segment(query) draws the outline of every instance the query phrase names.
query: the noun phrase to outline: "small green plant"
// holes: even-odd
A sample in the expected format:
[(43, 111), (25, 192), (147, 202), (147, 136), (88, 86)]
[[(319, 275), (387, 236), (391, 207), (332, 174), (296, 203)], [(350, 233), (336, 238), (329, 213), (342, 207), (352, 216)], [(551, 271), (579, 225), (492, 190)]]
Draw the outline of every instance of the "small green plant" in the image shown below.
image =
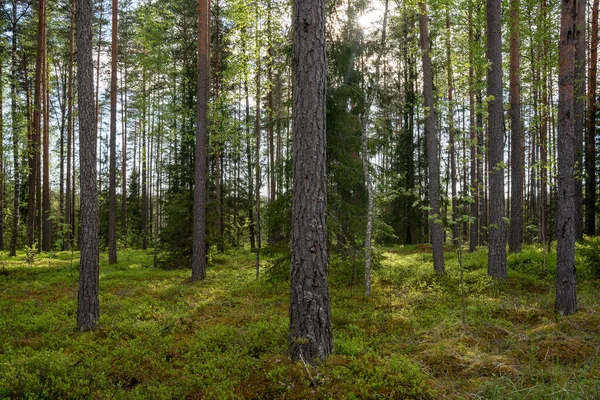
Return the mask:
[(0, 258), (0, 264), (1, 268), (0, 273), (2, 275), (7, 275), (8, 273), (7, 269), (6, 268), (6, 260), (5, 262), (4, 258)]
[(579, 253), (585, 260), (591, 270), (593, 274), (596, 278), (600, 278), (600, 237), (587, 237), (583, 240), (582, 240), (578, 246)]
[(25, 255), (25, 260), (27, 264), (31, 267), (34, 263), (37, 250), (36, 251), (37, 246), (37, 242), (34, 242), (32, 246), (25, 245), (24, 247)]

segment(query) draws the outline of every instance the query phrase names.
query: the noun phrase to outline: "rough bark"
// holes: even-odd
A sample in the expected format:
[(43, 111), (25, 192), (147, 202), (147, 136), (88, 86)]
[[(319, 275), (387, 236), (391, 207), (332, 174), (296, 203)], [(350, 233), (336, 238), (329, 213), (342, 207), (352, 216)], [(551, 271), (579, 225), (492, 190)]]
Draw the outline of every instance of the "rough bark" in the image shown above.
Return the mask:
[(597, 85), (596, 81), (597, 77), (598, 43), (598, 18), (599, 0), (593, 0), (591, 23), (592, 24), (590, 40), (591, 44), (590, 53), (588, 75), (588, 125), (586, 133), (585, 148), (586, 195), (585, 200), (586, 209), (585, 218), (585, 229), (587, 234), (591, 236), (596, 234), (595, 224), (596, 214), (595, 206), (596, 202), (596, 170), (595, 166), (596, 156), (595, 140), (596, 132), (596, 118), (597, 106), (596, 99)]
[(574, 92), (574, 125), (575, 139), (574, 143), (575, 159), (575, 187), (574, 191), (575, 217), (575, 237), (577, 241), (583, 238), (583, 196), (582, 191), (583, 187), (582, 183), (583, 163), (583, 149), (585, 118), (585, 103), (586, 59), (586, 19), (585, 15), (586, 9), (586, 0), (577, 0), (576, 40), (575, 47)]
[(439, 196), (439, 187), (440, 171), (438, 155), (438, 142), (435, 124), (435, 112), (433, 92), (433, 80), (431, 60), (429, 52), (429, 38), (428, 15), (427, 5), (422, 2), (419, 5), (421, 12), (419, 17), (420, 39), (422, 54), (424, 103), (427, 114), (425, 118), (425, 133), (427, 145), (429, 195), (430, 207), (429, 218), (434, 264), (434, 270), (439, 273), (445, 273), (443, 247), (443, 229), (440, 211)]
[(209, 28), (210, 8), (208, 0), (198, 0), (198, 53), (196, 125), (195, 162), (194, 185), (193, 229), (192, 270), (192, 281), (202, 280), (206, 279), (206, 190), (207, 156), (208, 114), (209, 88), (209, 57), (210, 35)]
[(511, 182), (509, 240), (509, 252), (520, 252), (522, 247), (523, 235), (523, 183), (524, 173), (523, 158), (524, 154), (523, 145), (523, 133), (521, 117), (520, 63), (520, 31), (519, 12), (520, 0), (511, 0), (510, 64), (509, 77), (510, 107), (511, 142)]
[(109, 210), (108, 233), (108, 264), (117, 264), (117, 243), (116, 239), (117, 221), (116, 178), (116, 170), (117, 112), (117, 71), (118, 41), (117, 37), (118, 33), (117, 26), (118, 28), (118, 0), (112, 0), (112, 32), (111, 55), (111, 84), (110, 88), (111, 92), (110, 97), (110, 127), (109, 182)]
[(326, 215), (326, 162), (325, 97), (326, 83), (325, 39), (325, 0), (295, 0), (293, 16), (293, 52), (292, 59), (293, 93), (293, 159), (292, 231), (291, 235), (292, 253), (290, 303), (289, 352), (291, 359), (314, 364), (326, 359), (333, 350), (333, 341), (328, 284), (328, 257)]
[(92, 0), (77, 0), (76, 21), (76, 28), (78, 103), (80, 142), (79, 156), (80, 160), (81, 237), (80, 250), (80, 265), (77, 319), (77, 326), (80, 331), (87, 331), (96, 327), (99, 319), (99, 245), (98, 222), (98, 194), (96, 172), (97, 139), (94, 100), (91, 18), (93, 14)]
[(490, 99), (488, 103), (488, 157), (489, 203), (489, 236), (488, 275), (498, 279), (503, 279), (507, 278), (506, 255), (506, 239), (504, 189), (504, 129), (502, 83), (502, 53), (501, 30), (501, 0), (487, 0), (487, 28), (488, 40), (487, 55), (491, 65), (488, 71), (488, 83), (487, 94)]
[(577, 0), (562, 0), (561, 21), (559, 48), (559, 58), (558, 147), (558, 199), (556, 289), (555, 311), (561, 315), (568, 315), (573, 313), (577, 310), (575, 276), (575, 220), (576, 216), (575, 203), (575, 142), (577, 135), (575, 128), (575, 90), (574, 86), (576, 45), (580, 31), (577, 28), (578, 21), (577, 14), (579, 9)]

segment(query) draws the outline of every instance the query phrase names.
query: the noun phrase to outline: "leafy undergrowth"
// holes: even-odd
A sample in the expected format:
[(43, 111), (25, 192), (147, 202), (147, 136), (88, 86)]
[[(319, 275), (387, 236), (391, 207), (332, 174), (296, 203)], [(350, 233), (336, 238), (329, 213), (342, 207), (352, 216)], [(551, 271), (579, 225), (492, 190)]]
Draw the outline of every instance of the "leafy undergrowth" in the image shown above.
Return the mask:
[(361, 288), (348, 285), (345, 275), (349, 269), (338, 260), (331, 261), (331, 296), (335, 354), (315, 370), (287, 359), (288, 283), (279, 279), (254, 279), (254, 255), (244, 251), (213, 257), (206, 282), (190, 283), (190, 270), (164, 270), (152, 268), (152, 251), (121, 250), (118, 265), (108, 266), (103, 254), (100, 281), (101, 321), (97, 331), (79, 334), (75, 329), (78, 254), (59, 253), (39, 257), (29, 266), (22, 255), (13, 259), (0, 254), (0, 398), (102, 398), (121, 399), (334, 398), (498, 398), (600, 398), (600, 290), (584, 260), (578, 260), (579, 312), (564, 319), (553, 315), (555, 254), (544, 255), (540, 248), (528, 247), (520, 255), (509, 255), (509, 279), (502, 284), (486, 277), (487, 251), (464, 254), (467, 306), (466, 331), (462, 328), (458, 257), (450, 248), (446, 253), (446, 276), (434, 275), (429, 247), (383, 248), (381, 260), (374, 271), (373, 295), (367, 299), (360, 295)]

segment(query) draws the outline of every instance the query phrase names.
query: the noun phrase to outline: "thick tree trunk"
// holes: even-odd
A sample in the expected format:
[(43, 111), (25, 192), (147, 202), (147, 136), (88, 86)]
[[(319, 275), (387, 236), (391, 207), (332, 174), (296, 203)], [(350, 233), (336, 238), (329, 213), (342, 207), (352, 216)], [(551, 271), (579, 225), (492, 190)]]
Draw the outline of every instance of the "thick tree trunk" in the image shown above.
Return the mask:
[(289, 342), (289, 353), (292, 360), (301, 360), (314, 364), (324, 360), (333, 352), (333, 341), (328, 284), (328, 259), (326, 213), (326, 149), (325, 110), (326, 92), (325, 27), (325, 0), (294, 0), (292, 73), (293, 79), (293, 182), (291, 243), (292, 249)]
[(523, 235), (523, 177), (524, 173), (523, 158), (523, 135), (521, 117), (520, 65), (520, 29), (519, 14), (520, 0), (511, 0), (510, 69), (509, 75), (510, 97), (511, 145), (511, 180), (510, 213), (509, 252), (520, 252), (522, 247)]
[(583, 196), (582, 191), (583, 187), (582, 182), (583, 166), (583, 149), (585, 118), (585, 97), (586, 65), (586, 42), (585, 38), (586, 32), (586, 0), (577, 0), (576, 40), (574, 79), (574, 113), (575, 119), (574, 124), (575, 140), (574, 144), (575, 158), (575, 187), (574, 191), (575, 219), (575, 239), (579, 240), (583, 238)]
[(98, 222), (98, 197), (96, 171), (97, 140), (96, 123), (94, 116), (94, 99), (91, 18), (93, 14), (92, 0), (77, 0), (77, 22), (76, 39), (78, 71), (77, 75), (78, 91), (78, 107), (80, 138), (80, 164), (81, 186), (81, 228), (79, 290), (78, 299), (77, 326), (80, 331), (87, 331), (96, 327), (99, 319), (99, 245)]
[(420, 9), (419, 23), (420, 33), (420, 41), (422, 53), (423, 75), (423, 87), (425, 106), (427, 113), (425, 120), (425, 132), (427, 144), (429, 195), (430, 207), (429, 217), (434, 264), (434, 270), (439, 273), (445, 273), (443, 247), (443, 229), (439, 201), (439, 185), (440, 170), (438, 156), (438, 140), (435, 125), (435, 110), (433, 92), (433, 78), (431, 62), (429, 51), (429, 34), (427, 5), (422, 2), (419, 3)]
[(588, 74), (588, 126), (586, 134), (585, 158), (586, 180), (586, 196), (585, 200), (586, 208), (585, 221), (586, 233), (591, 236), (596, 234), (595, 224), (596, 214), (595, 206), (596, 202), (596, 170), (595, 166), (596, 156), (596, 145), (595, 141), (596, 133), (596, 117), (597, 107), (596, 100), (598, 49), (598, 18), (599, 0), (594, 0), (592, 8), (592, 24), (590, 40), (591, 44)]
[(559, 123), (558, 142), (558, 197), (556, 291), (555, 311), (561, 315), (568, 315), (573, 313), (577, 310), (575, 275), (575, 220), (576, 216), (575, 205), (575, 142), (576, 138), (575, 125), (576, 114), (574, 108), (575, 100), (574, 96), (575, 92), (574, 85), (576, 44), (578, 40), (578, 35), (582, 33), (577, 27), (578, 20), (577, 15), (579, 9), (577, 0), (562, 0), (561, 23), (559, 49), (559, 90), (558, 119)]
[(112, 34), (111, 57), (111, 89), (110, 100), (111, 104), (110, 117), (110, 139), (109, 170), (109, 210), (108, 233), (108, 264), (117, 264), (117, 243), (116, 238), (117, 222), (116, 177), (116, 169), (117, 113), (117, 69), (118, 47), (118, 20), (118, 0), (112, 0)]
[(207, 155), (208, 116), (209, 84), (210, 30), (210, 8), (208, 0), (198, 0), (198, 54), (196, 124), (195, 160), (194, 183), (193, 232), (192, 267), (192, 281), (202, 280), (206, 279), (206, 189)]
[(504, 186), (504, 128), (502, 82), (502, 53), (501, 30), (501, 0), (487, 0), (487, 12), (488, 56), (491, 66), (488, 72), (488, 85), (487, 94), (490, 99), (488, 103), (488, 133), (489, 137), (488, 150), (489, 200), (489, 238), (488, 275), (498, 279), (503, 279), (507, 278), (506, 251), (505, 204)]

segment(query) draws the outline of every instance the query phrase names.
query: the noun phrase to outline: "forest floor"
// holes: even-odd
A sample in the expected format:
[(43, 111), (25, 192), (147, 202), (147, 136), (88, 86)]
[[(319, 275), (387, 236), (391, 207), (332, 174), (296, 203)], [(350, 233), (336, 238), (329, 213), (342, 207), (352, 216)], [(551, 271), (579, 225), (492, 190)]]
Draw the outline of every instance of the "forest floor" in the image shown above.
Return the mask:
[(28, 265), (23, 254), (15, 258), (0, 254), (0, 398), (196, 399), (259, 398), (398, 398), (537, 399), (541, 398), (600, 399), (600, 281), (593, 279), (586, 264), (578, 259), (578, 313), (565, 318), (553, 314), (555, 254), (548, 254), (546, 269), (541, 248), (526, 247), (521, 255), (509, 254), (509, 280), (499, 283), (486, 276), (487, 254), (485, 249), (463, 255), (466, 302), (466, 328), (462, 324), (458, 253), (449, 249), (446, 253), (447, 275), (434, 274), (429, 246), (380, 248), (373, 274), (373, 295), (365, 299), (361, 285), (353, 283), (354, 265), (331, 256), (330, 286), (335, 353), (321, 367), (309, 368), (286, 357), (289, 284), (271, 270), (254, 279), (254, 254), (244, 251), (212, 256), (206, 282), (191, 283), (189, 270), (167, 270), (152, 268), (153, 251), (125, 250), (119, 252), (119, 264), (109, 267), (102, 253), (100, 284), (100, 328), (87, 334), (75, 331), (78, 253), (62, 252), (40, 255)]

